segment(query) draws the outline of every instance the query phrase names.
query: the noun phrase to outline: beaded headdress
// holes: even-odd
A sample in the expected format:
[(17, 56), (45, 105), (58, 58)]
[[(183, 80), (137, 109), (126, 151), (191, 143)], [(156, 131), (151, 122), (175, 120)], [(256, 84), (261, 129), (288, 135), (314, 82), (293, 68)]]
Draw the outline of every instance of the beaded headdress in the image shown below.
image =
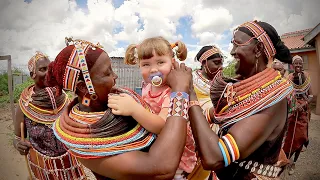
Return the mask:
[(199, 61), (201, 63), (205, 60), (207, 60), (207, 58), (215, 54), (220, 53), (218, 54), (222, 55), (222, 53), (219, 48), (218, 48), (214, 45), (211, 46), (213, 47), (203, 53), (200, 58)]
[(90, 47), (93, 51), (97, 48), (103, 48), (99, 43), (97, 44), (96, 45), (90, 42), (82, 40), (76, 39), (77, 40), (72, 40), (72, 38), (66, 38), (66, 44), (69, 45), (73, 44), (75, 47), (72, 52), (70, 57), (69, 58), (66, 68), (63, 81), (63, 88), (66, 90), (75, 91), (75, 87), (77, 83), (80, 72), (82, 72), (83, 78), (89, 93), (90, 94), (92, 99), (96, 99), (97, 98), (88, 69), (87, 63), (85, 57), (86, 53)]
[(33, 76), (35, 76), (36, 66), (36, 62), (41, 58), (48, 58), (48, 56), (43, 53), (39, 51), (36, 51), (36, 54), (33, 56), (31, 58), (28, 62), (28, 68), (29, 72), (33, 72)]
[(301, 56), (297, 55), (295, 55), (292, 59), (292, 63), (296, 62), (295, 61), (299, 59), (302, 60), (303, 63), (303, 60)]
[(276, 53), (276, 49), (275, 49), (273, 44), (270, 38), (266, 32), (262, 27), (257, 24), (257, 21), (250, 21), (252, 22), (247, 22), (239, 26), (235, 31), (237, 31), (239, 27), (244, 27), (248, 29), (254, 36), (259, 42), (262, 42), (265, 48), (264, 51), (268, 59), (272, 59), (275, 55)]

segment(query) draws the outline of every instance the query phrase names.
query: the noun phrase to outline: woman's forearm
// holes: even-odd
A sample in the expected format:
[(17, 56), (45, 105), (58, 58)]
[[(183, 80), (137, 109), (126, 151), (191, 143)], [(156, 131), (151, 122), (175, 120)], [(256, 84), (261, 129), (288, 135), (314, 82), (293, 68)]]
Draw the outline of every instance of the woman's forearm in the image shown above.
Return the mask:
[(202, 113), (202, 110), (200, 106), (192, 106), (189, 110), (189, 117), (192, 130), (196, 145), (199, 151), (200, 157), (202, 161), (202, 164), (205, 169), (212, 170), (223, 166), (223, 161), (221, 153), (218, 144), (219, 139), (215, 132), (210, 128), (206, 119)]
[[(190, 123), (195, 141), (196, 145), (198, 149), (201, 160), (202, 160), (203, 168), (212, 170), (213, 169), (223, 167), (223, 161), (222, 156), (220, 150), (217, 145), (219, 140), (218, 136), (215, 133), (210, 127), (205, 117), (202, 112), (203, 112), (201, 107), (199, 106), (193, 106), (189, 108), (189, 115)], [(190, 93), (190, 101), (197, 101), (196, 93), (192, 92), (194, 93)], [(211, 114), (209, 115), (213, 117), (213, 113), (209, 113)], [(212, 110), (212, 108), (209, 109)]]

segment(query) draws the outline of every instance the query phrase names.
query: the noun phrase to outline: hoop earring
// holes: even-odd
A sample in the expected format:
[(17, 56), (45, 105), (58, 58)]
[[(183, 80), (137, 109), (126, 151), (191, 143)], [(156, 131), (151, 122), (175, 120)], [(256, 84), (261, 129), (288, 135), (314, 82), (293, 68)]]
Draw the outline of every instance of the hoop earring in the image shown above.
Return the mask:
[(90, 99), (95, 101), (96, 99), (97, 101), (98, 97), (96, 94), (91, 94), (90, 97)]

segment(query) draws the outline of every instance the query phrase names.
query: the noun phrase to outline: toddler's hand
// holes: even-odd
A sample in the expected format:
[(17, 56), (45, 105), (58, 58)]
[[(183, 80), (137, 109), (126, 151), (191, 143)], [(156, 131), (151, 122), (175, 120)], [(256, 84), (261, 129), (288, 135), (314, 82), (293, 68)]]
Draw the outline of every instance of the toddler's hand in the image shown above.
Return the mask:
[(112, 109), (112, 113), (116, 115), (128, 116), (132, 116), (133, 113), (135, 109), (136, 105), (138, 105), (138, 104), (131, 96), (127, 94), (122, 93), (118, 95), (110, 95), (108, 99), (108, 107)]

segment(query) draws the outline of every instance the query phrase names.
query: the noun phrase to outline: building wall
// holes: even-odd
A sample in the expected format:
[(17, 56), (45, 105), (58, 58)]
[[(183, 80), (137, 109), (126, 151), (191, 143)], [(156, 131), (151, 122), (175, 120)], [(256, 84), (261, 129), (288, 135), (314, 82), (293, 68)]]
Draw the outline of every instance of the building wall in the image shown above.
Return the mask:
[[(320, 66), (320, 35), (319, 33), (315, 39), (316, 54), (318, 62), (318, 76), (316, 77), (316, 81), (317, 81), (319, 85), (320, 83), (320, 70), (319, 72)], [(317, 101), (316, 110), (316, 114), (319, 115), (320, 115), (320, 94), (318, 91)]]

